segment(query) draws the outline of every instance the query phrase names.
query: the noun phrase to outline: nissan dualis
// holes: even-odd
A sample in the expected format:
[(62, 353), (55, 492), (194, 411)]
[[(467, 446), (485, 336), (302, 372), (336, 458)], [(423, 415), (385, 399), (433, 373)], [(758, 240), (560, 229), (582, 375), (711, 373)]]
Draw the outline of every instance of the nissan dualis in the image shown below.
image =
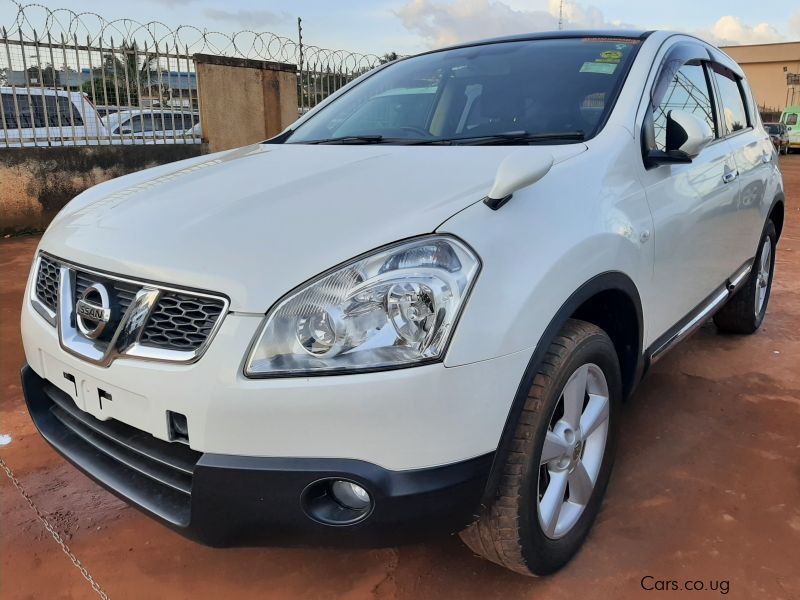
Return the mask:
[(577, 552), (598, 513), (611, 473), (622, 405), (652, 363), (712, 316), (719, 332), (754, 333), (764, 321), (784, 214), (783, 186), (775, 151), (742, 71), (727, 55), (697, 38), (675, 33), (613, 31), (524, 35), (467, 44), (394, 61), (354, 80), (268, 142), (149, 169), (95, 186), (68, 203), (43, 236), (30, 275), (21, 321), (27, 364), (21, 372), (29, 411), (41, 434), (66, 458), (101, 484), (179, 532), (208, 544), (387, 544), (435, 531), (456, 532), (476, 553), (522, 574), (549, 574)]

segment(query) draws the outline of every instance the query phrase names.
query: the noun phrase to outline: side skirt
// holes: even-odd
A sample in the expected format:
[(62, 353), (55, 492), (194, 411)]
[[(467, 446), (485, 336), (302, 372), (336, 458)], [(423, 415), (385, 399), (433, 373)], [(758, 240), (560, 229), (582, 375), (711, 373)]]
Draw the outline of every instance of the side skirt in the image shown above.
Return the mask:
[(679, 343), (688, 337), (714, 315), (741, 286), (746, 280), (752, 269), (753, 257), (743, 265), (723, 284), (673, 327), (651, 344), (646, 351), (648, 367), (656, 362)]

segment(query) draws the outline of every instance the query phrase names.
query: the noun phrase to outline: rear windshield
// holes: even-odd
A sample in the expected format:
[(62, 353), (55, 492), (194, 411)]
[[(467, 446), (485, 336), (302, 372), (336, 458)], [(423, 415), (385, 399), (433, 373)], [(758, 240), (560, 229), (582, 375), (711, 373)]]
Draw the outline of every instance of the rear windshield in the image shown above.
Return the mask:
[(639, 39), (571, 38), (496, 43), (436, 52), (400, 61), (381, 70), (332, 102), (300, 126), (285, 140), (289, 143), (310, 143), (363, 136), (365, 142), (398, 143), (447, 141), (522, 132), (533, 136), (571, 134), (570, 139), (590, 138), (598, 132), (612, 107), (640, 43)]

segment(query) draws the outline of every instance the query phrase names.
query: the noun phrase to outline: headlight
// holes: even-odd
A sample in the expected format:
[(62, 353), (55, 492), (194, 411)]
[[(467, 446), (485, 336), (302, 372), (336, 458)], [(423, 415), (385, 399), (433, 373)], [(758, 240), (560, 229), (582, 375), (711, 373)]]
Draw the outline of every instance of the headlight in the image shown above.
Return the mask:
[(289, 294), (271, 309), (246, 361), (245, 374), (251, 377), (337, 372), (398, 367), (441, 359), (459, 314), (480, 266), (476, 255), (461, 242), (450, 237), (428, 236), (381, 249), (325, 274)]

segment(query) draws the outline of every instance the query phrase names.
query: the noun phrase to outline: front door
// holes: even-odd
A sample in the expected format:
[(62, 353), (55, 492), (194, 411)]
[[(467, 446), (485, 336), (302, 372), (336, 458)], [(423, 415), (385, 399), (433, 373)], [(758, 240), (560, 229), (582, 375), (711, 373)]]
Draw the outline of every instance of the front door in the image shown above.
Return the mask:
[(710, 144), (689, 164), (668, 164), (644, 170), (641, 177), (654, 222), (655, 257), (652, 285), (647, 287), (648, 303), (651, 309), (649, 340), (657, 339), (699, 305), (733, 273), (737, 266), (731, 256), (731, 246), (738, 242), (731, 238), (740, 188), (736, 165), (728, 141), (723, 138), (718, 128), (710, 77), (705, 61), (693, 60), (667, 72), (670, 81), (657, 86), (659, 96), (652, 99), (652, 138), (657, 148), (664, 151), (666, 118), (671, 109), (692, 113), (708, 123), (717, 138)]

